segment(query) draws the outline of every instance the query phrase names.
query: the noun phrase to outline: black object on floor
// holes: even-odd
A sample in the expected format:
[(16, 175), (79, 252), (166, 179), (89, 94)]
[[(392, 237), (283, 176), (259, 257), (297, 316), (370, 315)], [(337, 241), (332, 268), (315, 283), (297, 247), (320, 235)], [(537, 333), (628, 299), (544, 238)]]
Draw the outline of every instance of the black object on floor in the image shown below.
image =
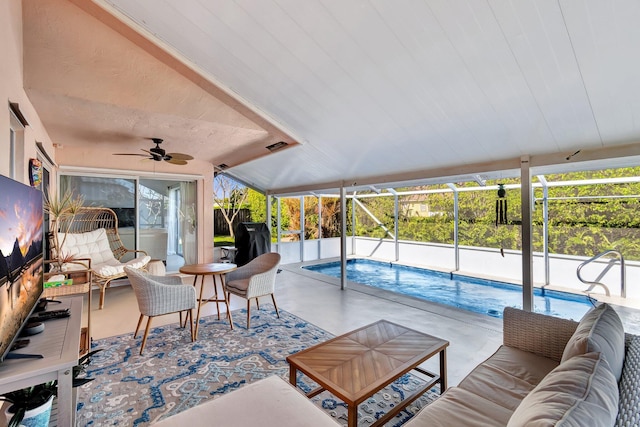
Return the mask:
[(258, 223), (244, 222), (237, 225), (235, 231), (235, 246), (237, 250), (235, 257), (235, 264), (241, 266), (246, 264), (255, 258), (265, 253), (271, 252), (271, 235), (266, 223)]

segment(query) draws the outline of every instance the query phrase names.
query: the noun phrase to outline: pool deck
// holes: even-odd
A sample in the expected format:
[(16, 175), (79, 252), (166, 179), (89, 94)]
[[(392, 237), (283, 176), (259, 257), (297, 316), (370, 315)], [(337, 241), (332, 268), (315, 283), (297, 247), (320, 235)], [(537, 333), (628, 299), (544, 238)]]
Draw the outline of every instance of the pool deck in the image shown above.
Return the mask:
[[(302, 263), (280, 265), (282, 270), (277, 279), (276, 292), (278, 307), (312, 323), (336, 336), (382, 319), (388, 320), (449, 341), (450, 345), (447, 351), (448, 378), (451, 385), (456, 385), (476, 366), (496, 351), (502, 343), (502, 319), (459, 309), (350, 282), (345, 290), (341, 290), (339, 279), (300, 268)], [(135, 295), (130, 286), (116, 286), (109, 290), (108, 301), (103, 310), (92, 309), (92, 336), (96, 339), (132, 332), (137, 321), (139, 312)], [(617, 308), (628, 332), (640, 334), (640, 311)], [(246, 300), (232, 296), (230, 303), (232, 311), (246, 308)], [(159, 326), (177, 321), (177, 316), (160, 316), (155, 319), (153, 326)], [(215, 304), (205, 304), (202, 309), (202, 316), (213, 315), (217, 312)], [(436, 358), (421, 365), (425, 369), (436, 372), (439, 368)], [(205, 283), (205, 292), (211, 294), (211, 281)], [(268, 298), (260, 301), (266, 305), (271, 302)], [(191, 283), (191, 279), (185, 279), (185, 283)]]

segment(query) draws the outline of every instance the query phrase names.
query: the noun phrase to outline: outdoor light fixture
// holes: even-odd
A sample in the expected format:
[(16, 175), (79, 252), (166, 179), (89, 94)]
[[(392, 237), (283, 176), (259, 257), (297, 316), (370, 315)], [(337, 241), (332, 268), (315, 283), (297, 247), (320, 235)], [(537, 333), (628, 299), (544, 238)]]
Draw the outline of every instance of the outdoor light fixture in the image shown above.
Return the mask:
[(506, 195), (506, 191), (503, 184), (498, 184), (498, 193), (497, 191), (498, 198), (496, 201), (496, 216), (495, 225), (497, 226), (500, 224), (507, 224), (507, 201), (505, 197)]

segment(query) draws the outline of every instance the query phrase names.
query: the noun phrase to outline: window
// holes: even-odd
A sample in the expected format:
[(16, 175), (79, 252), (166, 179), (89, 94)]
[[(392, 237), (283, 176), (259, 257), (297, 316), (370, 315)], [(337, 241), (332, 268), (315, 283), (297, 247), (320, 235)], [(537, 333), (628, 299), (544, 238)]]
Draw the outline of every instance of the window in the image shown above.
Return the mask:
[(16, 115), (12, 109), (10, 116), (10, 134), (9, 139), (10, 143), (9, 150), (9, 174), (11, 178), (22, 182), (24, 178), (24, 126), (20, 119)]

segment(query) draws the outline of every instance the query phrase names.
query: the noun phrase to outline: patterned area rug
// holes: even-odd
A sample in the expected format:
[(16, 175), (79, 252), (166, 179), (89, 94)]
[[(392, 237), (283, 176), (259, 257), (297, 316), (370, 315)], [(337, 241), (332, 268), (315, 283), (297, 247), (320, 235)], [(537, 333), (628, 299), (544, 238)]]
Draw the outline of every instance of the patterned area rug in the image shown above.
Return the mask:
[[(201, 319), (198, 340), (194, 343), (190, 342), (188, 329), (179, 328), (178, 323), (151, 329), (143, 357), (139, 355), (141, 336), (134, 340), (131, 333), (95, 341), (92, 347), (104, 349), (94, 356), (86, 375), (96, 379), (78, 389), (77, 426), (145, 426), (236, 389), (248, 383), (276, 374), (288, 380), (288, 367), (286, 356), (331, 338), (331, 334), (281, 309), (279, 320), (272, 306), (264, 305), (252, 315), (250, 331), (246, 329), (246, 310), (233, 311), (235, 328), (230, 331), (228, 322), (213, 316)], [(368, 426), (425, 382), (416, 376), (407, 374), (359, 406), (359, 426)], [(346, 425), (346, 405), (326, 391), (311, 399), (341, 424)], [(435, 387), (401, 411), (387, 426), (400, 426), (421, 408), (439, 396)], [(308, 391), (316, 385), (303, 375), (298, 382), (301, 389)]]

